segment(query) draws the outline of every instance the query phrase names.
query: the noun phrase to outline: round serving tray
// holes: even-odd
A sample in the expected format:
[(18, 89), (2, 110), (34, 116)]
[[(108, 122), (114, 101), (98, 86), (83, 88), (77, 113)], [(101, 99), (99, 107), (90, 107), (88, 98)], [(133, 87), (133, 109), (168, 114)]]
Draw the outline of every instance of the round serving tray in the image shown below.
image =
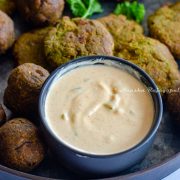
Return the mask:
[[(157, 165), (150, 168), (125, 175), (109, 178), (106, 179), (109, 180), (120, 180), (118, 179), (127, 180), (131, 180), (135, 179), (142, 180), (156, 180), (161, 179), (167, 176), (171, 173), (178, 169), (180, 166), (180, 153), (178, 153), (171, 158)], [(0, 178), (8, 180), (24, 180), (28, 179), (39, 180), (50, 180), (50, 178), (47, 178), (33, 175), (25, 173), (8, 168), (0, 165)], [(51, 179), (53, 180), (52, 177)]]
[[(180, 168), (180, 137), (176, 133), (174, 129), (173, 123), (173, 119), (166, 110), (166, 107), (164, 107), (165, 111), (163, 115), (163, 119), (161, 125), (159, 129), (154, 143), (148, 154), (144, 160), (135, 166), (131, 168), (124, 172), (121, 172), (115, 176), (107, 178), (114, 180), (119, 179), (125, 179), (152, 180), (161, 179), (165, 177), (179, 168)], [(83, 179), (75, 174), (62, 167), (60, 163), (58, 164), (51, 153), (49, 151), (47, 156), (43, 162), (34, 170), (28, 174), (8, 168), (4, 166), (0, 165), (0, 179), (14, 180), (15, 179), (19, 180), (28, 179), (44, 179), (42, 180), (51, 179)], [(3, 96), (4, 90), (7, 85), (7, 81), (9, 73), (15, 66), (15, 62), (11, 54), (11, 49), (5, 56), (1, 56), (0, 65), (0, 103), (3, 103)], [(156, 9), (162, 5), (167, 3), (179, 1), (177, 0), (140, 0), (145, 4), (147, 11), (143, 26), (145, 30), (145, 34), (148, 35), (147, 25), (146, 21), (148, 16)], [(17, 37), (24, 32), (28, 31), (32, 28), (27, 24), (15, 13), (12, 17), (15, 23)], [(93, 16), (92, 18), (97, 18), (108, 14), (112, 12), (116, 4), (116, 0), (100, 0), (105, 11), (101, 14)], [(64, 14), (70, 15), (67, 7)], [(9, 118), (11, 117), (11, 113), (6, 109)]]

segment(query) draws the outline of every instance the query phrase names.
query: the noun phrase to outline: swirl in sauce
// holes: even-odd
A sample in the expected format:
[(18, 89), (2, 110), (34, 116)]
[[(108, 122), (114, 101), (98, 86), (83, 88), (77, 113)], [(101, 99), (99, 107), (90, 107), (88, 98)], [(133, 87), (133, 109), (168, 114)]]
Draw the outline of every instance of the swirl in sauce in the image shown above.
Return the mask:
[(50, 127), (58, 138), (62, 140), (63, 142), (76, 149), (93, 154), (99, 154), (101, 155), (112, 154), (124, 151), (138, 144), (148, 133), (152, 125), (154, 114), (154, 107), (152, 98), (143, 83), (138, 80), (128, 73), (122, 70), (112, 67), (99, 65), (89, 66), (78, 68), (64, 75), (53, 84), (47, 96), (45, 108), (46, 108), (46, 117)]

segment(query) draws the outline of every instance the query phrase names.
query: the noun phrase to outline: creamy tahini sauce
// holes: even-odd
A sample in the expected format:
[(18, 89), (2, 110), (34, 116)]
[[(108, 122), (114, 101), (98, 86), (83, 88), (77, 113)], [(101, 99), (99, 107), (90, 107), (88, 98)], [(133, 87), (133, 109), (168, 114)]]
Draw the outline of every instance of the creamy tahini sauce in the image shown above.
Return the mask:
[(48, 94), (45, 107), (46, 109), (46, 117), (50, 127), (58, 138), (62, 140), (63, 142), (76, 149), (93, 154), (99, 154), (103, 155), (116, 153), (124, 151), (138, 144), (148, 133), (152, 125), (154, 114), (154, 107), (152, 98), (143, 84), (127, 72), (113, 67), (99, 65), (89, 66), (78, 68), (68, 73), (56, 81), (52, 86)]

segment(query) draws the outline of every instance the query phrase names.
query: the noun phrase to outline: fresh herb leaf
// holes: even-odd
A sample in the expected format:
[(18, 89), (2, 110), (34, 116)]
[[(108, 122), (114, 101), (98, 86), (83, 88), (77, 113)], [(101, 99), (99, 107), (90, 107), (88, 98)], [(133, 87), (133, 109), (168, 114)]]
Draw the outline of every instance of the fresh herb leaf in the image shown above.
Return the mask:
[(87, 18), (91, 17), (94, 13), (101, 13), (103, 11), (102, 8), (102, 7), (98, 0), (66, 0), (67, 2), (70, 6), (70, 8), (74, 16), (78, 17)]
[(145, 14), (145, 9), (144, 4), (136, 2), (133, 2), (131, 8), (132, 13), (135, 19), (138, 23), (141, 23), (143, 21)]
[(86, 11), (86, 7), (82, 1), (83, 0), (66, 0), (67, 2), (70, 6), (70, 8), (74, 16), (79, 17), (81, 17), (83, 13), (84, 14)]
[(136, 22), (141, 23), (144, 18), (145, 14), (145, 9), (144, 4), (136, 2), (137, 1), (135, 1), (131, 3), (129, 2), (119, 3), (116, 7), (114, 11), (115, 14), (117, 15), (121, 14), (126, 15), (128, 19), (134, 19)]
[(101, 13), (103, 11), (101, 5), (98, 1), (99, 0), (83, 0), (87, 2), (86, 4), (88, 8), (87, 9), (86, 13), (81, 17), (86, 18), (87, 18), (91, 16), (95, 13)]

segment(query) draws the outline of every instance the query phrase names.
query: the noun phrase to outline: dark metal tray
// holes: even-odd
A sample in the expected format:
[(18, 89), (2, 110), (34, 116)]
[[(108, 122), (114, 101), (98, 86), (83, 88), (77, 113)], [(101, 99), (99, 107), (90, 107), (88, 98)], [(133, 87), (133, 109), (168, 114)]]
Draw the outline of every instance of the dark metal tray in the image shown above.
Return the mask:
[[(166, 110), (165, 106), (165, 111), (163, 116), (163, 120), (159, 129), (157, 136), (153, 145), (145, 159), (140, 163), (126, 171), (120, 173), (113, 177), (108, 177), (111, 179), (146, 179), (160, 179), (166, 176), (174, 171), (180, 167), (180, 138), (176, 133), (173, 126), (172, 122), (172, 118)], [(62, 179), (82, 179), (68, 170), (62, 167), (61, 164), (58, 164), (52, 154), (49, 152), (47, 156), (40, 166), (33, 171), (28, 174), (13, 170), (0, 165), (0, 179), (9, 179), (7, 180), (16, 179), (22, 179), (26, 178), (31, 179), (45, 179), (45, 177), (49, 178)], [(0, 103), (4, 102), (3, 101), (3, 95), (9, 73), (14, 66), (15, 66), (15, 62), (11, 54), (11, 49), (8, 53), (0, 58)], [(145, 34), (148, 35), (148, 32), (146, 20), (149, 15), (156, 9), (162, 5), (171, 2), (176, 2), (176, 0), (141, 0), (145, 5), (147, 10), (146, 17), (143, 23), (143, 26), (145, 30)], [(18, 37), (22, 32), (29, 31), (29, 26), (23, 22), (23, 21), (19, 16), (15, 14), (12, 18), (14, 19), (16, 28), (16, 33)], [(108, 14), (112, 12), (115, 6), (115, 1), (101, 0), (104, 10), (103, 14), (96, 15), (92, 18), (100, 17)], [(67, 7), (65, 10), (65, 14), (70, 15)], [(9, 117), (12, 115), (7, 111)]]

